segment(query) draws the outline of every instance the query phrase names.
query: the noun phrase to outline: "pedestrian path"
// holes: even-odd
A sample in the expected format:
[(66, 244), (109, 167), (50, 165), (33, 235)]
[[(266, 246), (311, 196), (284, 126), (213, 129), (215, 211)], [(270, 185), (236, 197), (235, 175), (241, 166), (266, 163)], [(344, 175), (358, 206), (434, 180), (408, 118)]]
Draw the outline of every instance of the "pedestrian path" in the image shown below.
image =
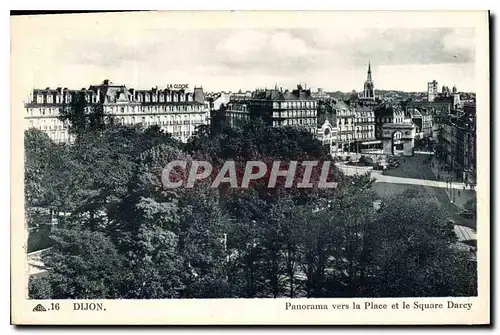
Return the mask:
[[(443, 181), (436, 181), (432, 180), (420, 179), (409, 178), (389, 176), (381, 174), (372, 174), (372, 177), (376, 179), (376, 181), (380, 182), (389, 183), (401, 184), (416, 185), (427, 186), (441, 188), (445, 189), (450, 188), (450, 184)], [(452, 183), (451, 188), (459, 190), (462, 185), (459, 183)]]
[(351, 176), (357, 174), (363, 174), (369, 172), (372, 178), (377, 182), (398, 184), (415, 185), (434, 187), (443, 189), (451, 202), (452, 203), (463, 210), (468, 201), (476, 197), (476, 193), (474, 190), (466, 189), (464, 183), (455, 181), (447, 182), (445, 178), (438, 180), (423, 179), (400, 177), (384, 175), (381, 171), (374, 170), (370, 167), (361, 167), (338, 164), (337, 166), (347, 175)]
[(464, 209), (465, 205), (471, 200), (476, 199), (476, 191), (469, 186), (462, 182), (452, 181), (457, 178), (453, 174), (445, 170), (444, 165), (435, 158), (433, 158), (431, 162), (431, 169), (434, 175), (437, 179), (446, 180), (451, 180), (452, 185), (458, 185), (458, 187), (444, 188), (446, 193), (451, 202), (455, 204), (458, 208)]
[[(379, 170), (375, 170), (371, 167), (360, 167), (341, 164), (337, 164), (341, 171), (348, 175), (363, 174), (370, 171), (372, 177), (379, 182), (401, 184), (418, 185), (435, 187), (442, 188), (450, 188), (450, 183), (444, 181), (440, 181), (421, 179), (410, 178), (390, 176), (381, 174), (383, 172)], [(454, 189), (459, 190), (463, 187), (463, 183), (453, 182), (451, 186)]]
[(459, 225), (454, 225), (454, 230), (457, 236), (459, 242), (470, 240), (475, 240), (477, 239), (476, 232), (475, 230), (470, 228)]

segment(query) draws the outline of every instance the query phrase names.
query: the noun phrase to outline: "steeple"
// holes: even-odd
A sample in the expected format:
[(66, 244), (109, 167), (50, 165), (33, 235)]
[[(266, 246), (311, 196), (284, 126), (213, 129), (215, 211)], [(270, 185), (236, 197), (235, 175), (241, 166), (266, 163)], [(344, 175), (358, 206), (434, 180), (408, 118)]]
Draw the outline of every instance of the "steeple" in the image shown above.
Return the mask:
[(375, 96), (374, 85), (372, 78), (371, 69), (371, 64), (369, 61), (368, 67), (367, 78), (364, 84), (364, 88), (363, 97), (365, 99), (375, 100)]

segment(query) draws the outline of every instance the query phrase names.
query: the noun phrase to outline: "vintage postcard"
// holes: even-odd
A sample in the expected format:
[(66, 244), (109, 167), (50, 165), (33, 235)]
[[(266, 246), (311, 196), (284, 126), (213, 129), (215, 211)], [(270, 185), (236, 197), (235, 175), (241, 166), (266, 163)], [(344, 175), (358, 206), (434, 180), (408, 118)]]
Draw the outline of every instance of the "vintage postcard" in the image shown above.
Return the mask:
[(190, 325), (259, 325), (490, 324), (489, 19), (488, 11), (327, 11), (158, 12), (102, 13), (17, 16), (11, 17), (12, 212), (11, 234), (12, 323), (19, 325), (109, 324)]

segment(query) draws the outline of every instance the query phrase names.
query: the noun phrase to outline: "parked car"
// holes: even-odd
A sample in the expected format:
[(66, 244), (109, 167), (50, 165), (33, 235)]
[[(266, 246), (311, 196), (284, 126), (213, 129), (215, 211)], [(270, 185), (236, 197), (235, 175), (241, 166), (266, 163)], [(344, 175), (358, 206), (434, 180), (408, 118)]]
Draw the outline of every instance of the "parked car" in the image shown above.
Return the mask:
[(372, 158), (365, 156), (361, 156), (359, 160), (359, 164), (362, 166), (373, 166), (374, 164), (374, 162)]
[(389, 163), (390, 168), (391, 167), (395, 167), (394, 168), (399, 166), (401, 164), (397, 161), (393, 161)]

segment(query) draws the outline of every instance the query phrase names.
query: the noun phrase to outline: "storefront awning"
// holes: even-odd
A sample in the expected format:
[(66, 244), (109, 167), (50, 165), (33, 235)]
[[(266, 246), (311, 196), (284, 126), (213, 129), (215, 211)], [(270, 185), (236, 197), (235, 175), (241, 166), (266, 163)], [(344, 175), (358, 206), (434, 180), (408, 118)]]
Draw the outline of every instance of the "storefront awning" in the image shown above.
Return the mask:
[(379, 144), (382, 142), (379, 140), (374, 141), (363, 142), (360, 144), (365, 145), (375, 144)]

